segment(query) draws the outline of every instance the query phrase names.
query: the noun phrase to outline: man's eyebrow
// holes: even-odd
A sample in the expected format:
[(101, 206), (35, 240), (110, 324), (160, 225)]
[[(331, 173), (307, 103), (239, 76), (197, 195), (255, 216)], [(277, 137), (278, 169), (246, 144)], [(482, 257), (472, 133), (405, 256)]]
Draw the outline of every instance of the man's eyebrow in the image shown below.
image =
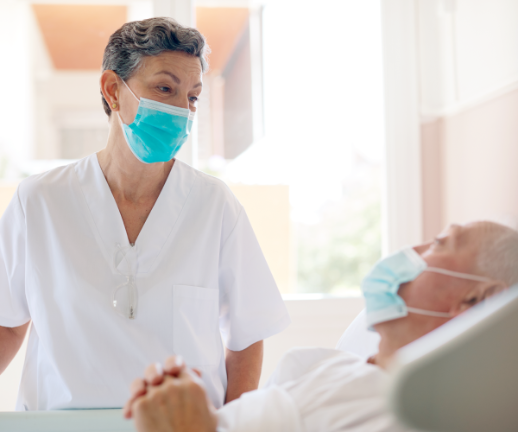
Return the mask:
[(458, 225), (454, 224), (456, 225), (452, 225), (453, 231), (452, 235), (451, 236), (454, 243), (455, 247), (459, 247), (463, 245), (466, 242), (467, 236), (466, 237), (467, 231), (462, 226)]
[[(155, 74), (155, 75), (164, 74), (169, 75), (177, 84), (181, 84), (181, 80), (175, 75), (169, 71), (165, 70), (163, 70), (156, 73)], [(199, 82), (192, 87), (194, 88), (200, 87), (203, 85), (202, 82)]]

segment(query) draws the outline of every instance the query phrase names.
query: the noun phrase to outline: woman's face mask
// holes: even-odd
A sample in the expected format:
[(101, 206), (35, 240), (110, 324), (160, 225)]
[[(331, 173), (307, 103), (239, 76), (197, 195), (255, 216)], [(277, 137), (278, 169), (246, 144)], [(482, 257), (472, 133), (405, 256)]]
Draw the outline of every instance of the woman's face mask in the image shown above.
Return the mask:
[(365, 278), (362, 283), (362, 289), (366, 305), (366, 315), (368, 328), (373, 331), (373, 325), (383, 322), (407, 316), (408, 312), (436, 317), (451, 318), (450, 313), (432, 311), (408, 307), (398, 294), (399, 286), (404, 283), (414, 280), (424, 271), (435, 272), (454, 277), (481, 282), (490, 282), (491, 279), (480, 276), (456, 272), (434, 267), (429, 267), (424, 259), (412, 248), (405, 248), (379, 261)]
[(122, 80), (130, 92), (140, 104), (134, 121), (129, 125), (125, 125), (117, 112), (124, 134), (127, 143), (134, 155), (142, 162), (147, 163), (166, 162), (171, 160), (178, 152), (182, 146), (186, 142), (192, 128), (195, 113), (185, 108), (181, 108), (143, 98), (138, 99), (126, 83)]

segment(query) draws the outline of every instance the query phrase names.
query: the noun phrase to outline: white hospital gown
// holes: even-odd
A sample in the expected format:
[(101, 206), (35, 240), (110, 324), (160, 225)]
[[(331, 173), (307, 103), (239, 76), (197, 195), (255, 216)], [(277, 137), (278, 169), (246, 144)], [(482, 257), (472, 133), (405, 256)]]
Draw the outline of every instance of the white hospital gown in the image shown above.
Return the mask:
[(245, 394), (239, 399), (223, 407), (219, 412), (218, 432), (332, 432), (336, 431), (375, 432), (398, 432), (409, 431), (401, 425), (387, 409), (383, 389), (387, 374), (377, 366), (368, 364), (361, 358), (353, 354), (328, 349), (312, 348), (291, 350), (281, 361), (265, 388)]

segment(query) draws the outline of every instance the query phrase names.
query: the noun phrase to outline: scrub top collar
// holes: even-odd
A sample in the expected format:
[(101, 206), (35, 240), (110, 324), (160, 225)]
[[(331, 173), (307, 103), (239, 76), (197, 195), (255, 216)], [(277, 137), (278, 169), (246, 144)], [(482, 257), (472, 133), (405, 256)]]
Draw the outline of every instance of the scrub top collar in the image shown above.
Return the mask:
[[(188, 166), (181, 162), (176, 160), (159, 196), (146, 221), (135, 243), (134, 249), (130, 245), (121, 215), (108, 184), (100, 167), (96, 153), (76, 163), (75, 171), (82, 190), (88, 208), (86, 216), (101, 245), (104, 255), (114, 271), (121, 271), (121, 265), (128, 262), (136, 273), (150, 273), (159, 263), (166, 244), (170, 241), (171, 233), (188, 199), (191, 190), (197, 178)], [(122, 249), (129, 256), (119, 264), (115, 259)]]

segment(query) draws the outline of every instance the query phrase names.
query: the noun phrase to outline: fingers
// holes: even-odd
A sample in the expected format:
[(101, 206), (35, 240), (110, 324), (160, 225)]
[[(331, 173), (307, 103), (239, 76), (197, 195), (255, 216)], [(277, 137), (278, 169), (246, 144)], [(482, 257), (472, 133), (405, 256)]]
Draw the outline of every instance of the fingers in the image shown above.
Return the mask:
[(132, 396), (133, 397), (143, 394), (146, 392), (147, 384), (143, 379), (139, 378), (133, 381), (130, 386), (130, 392)]
[(203, 388), (205, 388), (205, 384), (201, 378), (201, 373), (199, 370), (195, 369), (187, 368), (186, 366), (180, 373), (178, 377), (180, 379), (184, 381), (191, 381), (196, 384)]
[(176, 431), (193, 431), (202, 432), (215, 431), (217, 427), (217, 416), (214, 409), (207, 401), (205, 389), (194, 381), (199, 379), (189, 368), (183, 368), (178, 377), (165, 376), (161, 385), (150, 387), (146, 395), (136, 400), (133, 407), (135, 426), (139, 432)]
[(147, 390), (147, 384), (144, 380), (139, 378), (134, 380), (131, 385), (130, 388), (131, 397), (126, 403), (123, 409), (123, 413), (124, 417), (128, 419), (132, 417), (132, 410), (131, 410), (133, 403), (140, 397), (146, 394)]
[(133, 414), (132, 412), (132, 408), (133, 404), (135, 401), (134, 399), (129, 399), (124, 406), (122, 411), (124, 419), (131, 419)]
[(165, 360), (163, 367), (160, 363), (156, 363), (147, 367), (144, 374), (145, 379), (148, 385), (156, 386), (162, 383), (164, 379), (164, 375), (168, 375), (176, 377), (186, 368), (186, 366), (181, 356), (171, 356)]
[(164, 372), (163, 368), (160, 363), (156, 363), (149, 366), (145, 369), (144, 376), (145, 380), (148, 385), (156, 386), (162, 383), (164, 378)]
[(152, 364), (145, 369), (144, 375), (144, 379), (137, 379), (133, 381), (130, 387), (131, 396), (123, 408), (123, 414), (125, 418), (132, 418), (135, 404), (144, 395), (149, 394), (149, 390), (151, 390), (162, 384), (167, 376), (169, 376), (177, 378), (186, 373), (192, 376), (197, 380), (201, 377), (201, 373), (198, 369), (193, 372), (187, 368), (181, 356), (172, 356), (167, 358), (163, 366), (159, 363)]
[(168, 357), (164, 363), (164, 373), (171, 376), (178, 377), (182, 370), (186, 367), (182, 357), (178, 355)]

